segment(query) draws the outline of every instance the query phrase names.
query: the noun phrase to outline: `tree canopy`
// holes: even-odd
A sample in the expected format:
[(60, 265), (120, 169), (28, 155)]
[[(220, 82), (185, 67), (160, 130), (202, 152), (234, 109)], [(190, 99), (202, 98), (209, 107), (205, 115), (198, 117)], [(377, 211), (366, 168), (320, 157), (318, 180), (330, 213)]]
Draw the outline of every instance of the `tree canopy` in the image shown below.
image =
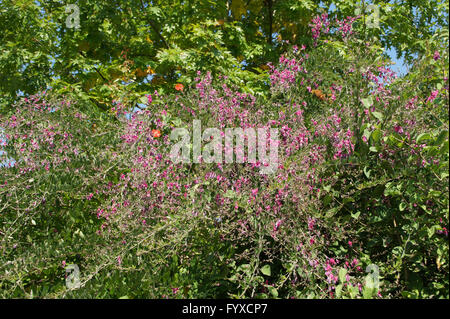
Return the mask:
[(180, 0), (146, 1), (142, 0), (112, 1), (79, 0), (73, 2), (79, 9), (79, 28), (75, 28), (70, 22), (75, 11), (67, 9), (68, 1), (3, 0), (0, 4), (0, 49), (0, 92), (2, 109), (22, 95), (29, 95), (50, 87), (59, 90), (76, 92), (95, 103), (100, 109), (107, 109), (111, 101), (120, 99), (131, 107), (139, 102), (144, 92), (152, 92), (157, 89), (161, 92), (177, 82), (188, 84), (192, 82), (197, 72), (206, 70), (226, 75), (249, 93), (263, 94), (262, 81), (266, 62), (275, 61), (288, 44), (311, 44), (311, 20), (317, 13), (328, 12), (330, 19), (339, 19), (359, 13), (373, 24), (358, 23), (357, 30), (363, 30), (367, 37), (376, 37), (381, 47), (393, 48), (410, 63), (413, 57), (425, 53), (426, 40), (443, 28), (448, 28), (448, 1), (437, 0), (427, 1), (374, 1), (371, 8), (369, 2), (344, 1), (250, 0), (236, 0), (216, 1), (206, 0), (184, 1)]

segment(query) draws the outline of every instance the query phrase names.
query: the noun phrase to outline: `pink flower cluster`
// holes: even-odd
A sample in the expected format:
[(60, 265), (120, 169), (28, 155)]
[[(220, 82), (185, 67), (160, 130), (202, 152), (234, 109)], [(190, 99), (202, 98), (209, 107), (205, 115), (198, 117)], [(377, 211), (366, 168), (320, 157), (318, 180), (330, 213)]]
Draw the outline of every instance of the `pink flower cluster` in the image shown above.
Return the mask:
[(321, 34), (325, 34), (329, 33), (330, 29), (330, 23), (328, 19), (328, 14), (326, 13), (321, 14), (323, 15), (316, 16), (316, 17), (312, 19), (312, 24), (310, 25), (311, 27), (312, 37), (315, 42), (317, 45), (317, 41)]

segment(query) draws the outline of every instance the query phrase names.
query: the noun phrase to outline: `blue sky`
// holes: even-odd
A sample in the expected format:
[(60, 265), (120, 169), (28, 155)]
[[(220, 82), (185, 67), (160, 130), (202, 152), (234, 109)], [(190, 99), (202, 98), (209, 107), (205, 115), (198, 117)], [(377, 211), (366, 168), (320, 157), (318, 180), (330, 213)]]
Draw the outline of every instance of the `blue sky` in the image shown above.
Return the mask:
[(395, 61), (395, 64), (391, 66), (392, 70), (396, 72), (399, 76), (405, 75), (408, 70), (408, 66), (405, 62), (404, 59), (397, 59), (395, 50), (393, 49), (389, 49), (391, 50), (387, 50), (386, 52), (389, 56), (394, 63)]

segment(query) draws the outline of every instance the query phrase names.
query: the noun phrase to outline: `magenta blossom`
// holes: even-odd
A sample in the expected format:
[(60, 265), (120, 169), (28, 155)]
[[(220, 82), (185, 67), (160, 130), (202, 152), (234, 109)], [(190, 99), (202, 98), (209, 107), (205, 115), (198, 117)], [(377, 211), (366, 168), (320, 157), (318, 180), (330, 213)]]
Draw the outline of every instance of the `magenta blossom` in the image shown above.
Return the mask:
[(428, 102), (432, 101), (431, 102), (438, 96), (439, 92), (438, 90), (433, 90), (435, 91), (432, 91), (430, 96), (428, 97), (427, 102)]
[(273, 231), (277, 231), (279, 228), (282, 222), (281, 218), (279, 221), (278, 219), (273, 228)]
[(435, 51), (434, 54), (433, 58), (436, 62), (440, 57), (440, 55), (438, 51)]
[(394, 127), (394, 129), (397, 133), (402, 134), (404, 132), (403, 129), (400, 125), (398, 125)]

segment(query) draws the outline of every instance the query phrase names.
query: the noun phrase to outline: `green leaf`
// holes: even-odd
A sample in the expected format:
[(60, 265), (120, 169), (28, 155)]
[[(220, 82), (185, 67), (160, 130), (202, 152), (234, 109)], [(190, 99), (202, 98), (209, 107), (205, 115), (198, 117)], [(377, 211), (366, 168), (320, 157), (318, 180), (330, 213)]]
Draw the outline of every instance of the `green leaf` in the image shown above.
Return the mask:
[(440, 229), (441, 227), (439, 225), (435, 225), (427, 229), (428, 234), (428, 238), (434, 237), (432, 236), (435, 234), (436, 230)]
[(236, 194), (233, 190), (227, 190), (227, 191), (224, 195), (225, 198), (234, 198)]
[(347, 273), (347, 269), (343, 268), (340, 268), (339, 273), (339, 279), (341, 283), (345, 283), (346, 282), (346, 278), (345, 277)]
[(431, 135), (428, 133), (424, 133), (420, 134), (416, 139), (416, 142), (419, 143), (422, 141), (427, 140), (431, 138)]
[(355, 213), (353, 213), (355, 214), (351, 213), (352, 218), (357, 219), (359, 218), (357, 217), (359, 217), (361, 212), (359, 211)]
[(343, 286), (344, 285), (341, 284), (337, 285), (335, 290), (336, 294), (336, 297), (339, 298), (340, 298), (341, 294), (342, 294), (342, 290)]
[(266, 265), (262, 267), (261, 270), (262, 273), (267, 276), (271, 276), (271, 270), (270, 265)]
[(369, 139), (372, 133), (369, 129), (365, 129), (363, 134), (364, 138), (365, 136), (367, 140)]
[(439, 152), (443, 155), (448, 153), (449, 149), (449, 141), (445, 141), (442, 146)]
[(373, 100), (371, 96), (367, 97), (369, 98), (365, 98), (361, 100), (363, 104), (366, 108), (368, 108), (373, 105)]
[(139, 99), (140, 103), (145, 104), (149, 101), (148, 100), (146, 96), (144, 96)]
[(347, 287), (350, 294), (350, 296), (352, 299), (356, 297), (357, 296), (359, 291), (358, 287), (354, 287), (349, 285)]
[(440, 145), (444, 142), (448, 135), (448, 131), (442, 131), (436, 139), (434, 143), (434, 145)]
[(277, 298), (278, 296), (278, 292), (276, 288), (272, 286), (268, 285), (265, 287), (267, 287), (269, 291), (272, 295), (273, 297)]
[(382, 121), (384, 117), (382, 113), (378, 112), (372, 112), (372, 115), (379, 120)]
[(367, 169), (367, 166), (365, 166), (363, 170), (364, 173), (367, 178), (371, 178), (370, 177), (371, 170)]
[(364, 287), (362, 290), (364, 300), (365, 299), (371, 299), (373, 298), (373, 294), (375, 289), (374, 288)]
[(381, 131), (378, 129), (377, 129), (373, 131), (371, 135), (372, 139), (376, 142), (378, 142), (380, 139), (381, 135)]

